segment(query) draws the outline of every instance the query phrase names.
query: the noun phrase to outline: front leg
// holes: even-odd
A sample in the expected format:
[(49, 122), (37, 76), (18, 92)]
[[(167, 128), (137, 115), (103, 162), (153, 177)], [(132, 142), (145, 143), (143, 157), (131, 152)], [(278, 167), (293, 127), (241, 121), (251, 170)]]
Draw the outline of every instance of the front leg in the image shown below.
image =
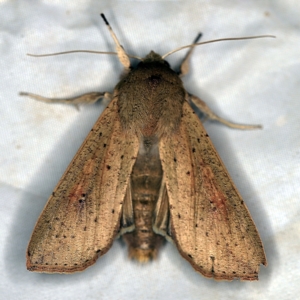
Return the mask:
[(263, 127), (260, 125), (251, 125), (237, 124), (226, 120), (220, 117), (213, 112), (206, 104), (206, 103), (194, 95), (188, 94), (188, 102), (190, 103), (192, 102), (201, 112), (205, 114), (208, 119), (215, 120), (229, 127), (237, 129), (246, 130), (259, 129)]
[(99, 99), (103, 99), (102, 101), (107, 105), (111, 100), (113, 95), (107, 92), (102, 93), (96, 92), (92, 92), (70, 98), (47, 98), (36, 94), (24, 92), (20, 92), (19, 95), (22, 96), (27, 96), (33, 99), (44, 102), (49, 103), (61, 103), (77, 105), (78, 104), (92, 104), (99, 100)]

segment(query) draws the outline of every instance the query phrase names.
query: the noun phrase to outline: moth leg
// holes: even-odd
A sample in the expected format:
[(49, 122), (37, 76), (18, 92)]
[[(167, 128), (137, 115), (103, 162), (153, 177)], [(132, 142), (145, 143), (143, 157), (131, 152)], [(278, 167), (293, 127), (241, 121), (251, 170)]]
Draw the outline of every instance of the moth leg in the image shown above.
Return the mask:
[[(189, 72), (190, 58), (194, 50), (195, 46), (194, 46), (190, 48), (183, 60), (180, 67), (180, 71), (178, 75), (181, 77), (182, 77), (188, 73)], [(197, 43), (200, 39), (202, 35), (202, 33), (199, 33), (193, 42), (193, 44)]]
[(211, 111), (211, 109), (206, 105), (207, 104), (197, 97), (189, 94), (188, 101), (190, 103), (192, 102), (201, 112), (205, 114), (208, 119), (215, 120), (229, 127), (237, 129), (245, 130), (258, 129), (262, 128), (262, 126), (260, 125), (247, 125), (234, 123), (226, 120), (220, 117)]
[(157, 201), (154, 213), (153, 220), (153, 231), (157, 234), (159, 234), (165, 237), (168, 241), (172, 241), (171, 236), (170, 216), (169, 207), (169, 200), (165, 181), (163, 177), (159, 193), (158, 201)]
[(77, 105), (78, 104), (92, 104), (96, 102), (100, 99), (102, 98), (104, 103), (104, 104), (108, 104), (111, 100), (112, 99), (112, 95), (110, 93), (106, 92), (102, 93), (96, 92), (92, 92), (70, 98), (47, 98), (36, 94), (24, 92), (20, 92), (19, 95), (22, 96), (27, 96), (38, 101), (49, 103), (61, 103)]

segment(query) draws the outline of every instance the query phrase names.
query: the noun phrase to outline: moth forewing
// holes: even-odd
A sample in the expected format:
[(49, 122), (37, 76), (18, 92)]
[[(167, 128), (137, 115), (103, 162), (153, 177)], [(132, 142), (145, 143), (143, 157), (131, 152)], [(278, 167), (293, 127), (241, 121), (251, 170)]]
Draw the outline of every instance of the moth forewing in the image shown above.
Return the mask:
[(30, 271), (69, 273), (82, 270), (95, 262), (97, 258), (108, 251), (119, 229), (123, 202), (132, 168), (138, 151), (138, 138), (129, 132), (124, 135), (117, 113), (116, 97), (108, 106), (98, 120), (80, 148), (59, 182), (37, 222), (30, 241), (27, 252), (27, 267)]
[(230, 280), (237, 278), (244, 280), (258, 280), (259, 264), (267, 264), (263, 246), (256, 228), (246, 207), (223, 164), (198, 118), (187, 102), (183, 106), (183, 115), (181, 120), (180, 129), (171, 136), (163, 137), (160, 144), (160, 153), (169, 199), (172, 236), (181, 254), (191, 263), (194, 268), (205, 276), (221, 280)]

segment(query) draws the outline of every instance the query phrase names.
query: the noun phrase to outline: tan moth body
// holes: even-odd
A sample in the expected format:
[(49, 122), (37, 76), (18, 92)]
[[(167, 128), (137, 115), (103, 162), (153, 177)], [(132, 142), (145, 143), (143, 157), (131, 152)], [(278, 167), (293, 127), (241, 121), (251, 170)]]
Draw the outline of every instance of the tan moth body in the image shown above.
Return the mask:
[[(109, 104), (97, 121), (59, 182), (37, 222), (28, 246), (27, 255), (27, 267), (30, 271), (69, 273), (83, 270), (94, 263), (98, 257), (106, 253), (117, 236), (121, 236), (128, 244), (130, 257), (145, 262), (156, 257), (157, 253), (165, 238), (174, 242), (182, 256), (189, 261), (194, 268), (205, 276), (221, 280), (231, 280), (237, 278), (244, 280), (258, 280), (259, 264), (267, 264), (263, 246), (256, 228), (245, 205), (197, 116), (190, 106), (191, 101), (209, 117), (232, 127), (244, 129), (258, 127), (234, 124), (222, 119), (214, 114), (201, 100), (185, 91), (181, 79), (161, 56), (151, 51), (139, 64), (135, 69), (129, 69), (129, 58), (117, 40), (104, 16), (103, 17), (114, 37), (119, 58), (127, 73), (117, 85), (112, 95), (108, 93), (89, 93), (73, 99), (60, 99), (61, 102), (76, 103), (92, 103), (101, 98), (109, 99)], [(20, 93), (45, 102), (59, 102), (55, 99), (50, 99), (27, 93)], [(192, 52), (193, 46), (181, 66), (181, 75), (186, 74), (188, 58)]]

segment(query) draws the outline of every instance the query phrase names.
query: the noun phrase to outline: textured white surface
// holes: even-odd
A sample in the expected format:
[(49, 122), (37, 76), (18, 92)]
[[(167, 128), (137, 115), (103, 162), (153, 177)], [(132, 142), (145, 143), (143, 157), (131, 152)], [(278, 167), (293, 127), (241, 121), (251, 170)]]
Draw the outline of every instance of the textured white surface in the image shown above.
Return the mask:
[[(300, 36), (299, 25), (300, 3), (291, 0), (253, 1), (234, 0), (220, 1), (60, 1), (4, 1), (0, 1), (0, 70), (1, 74), (0, 163), (0, 219), (0, 291), (1, 299), (293, 299), (300, 293), (300, 238), (300, 203), (299, 199), (300, 125), (299, 121), (300, 73), (299, 58)], [(264, 125), (263, 130), (249, 131), (232, 130), (216, 123), (206, 122), (206, 128), (246, 203), (262, 237), (269, 264), (265, 269), (262, 265), (259, 282), (217, 282), (207, 279), (196, 273), (170, 243), (163, 248), (157, 261), (143, 267), (127, 259), (127, 249), (117, 240), (111, 250), (92, 267), (81, 273), (70, 275), (49, 275), (28, 272), (25, 267), (25, 250), (34, 225), (49, 195), (103, 108), (102, 104), (76, 108), (60, 105), (49, 105), (18, 96), (18, 91), (27, 91), (51, 97), (70, 96), (91, 91), (112, 91), (123, 68), (114, 56), (80, 54), (43, 58), (30, 58), (25, 53), (46, 53), (73, 49), (114, 50), (114, 45), (99, 15), (104, 12), (128, 53), (144, 56), (152, 49), (161, 54), (191, 42), (199, 31), (203, 32), (202, 41), (215, 38), (267, 34), (274, 34), (278, 38), (236, 42), (227, 42), (198, 47), (193, 56), (191, 73), (183, 79), (187, 90), (200, 97), (219, 115), (237, 122)], [(186, 52), (182, 51), (168, 58), (172, 66), (177, 66)]]

